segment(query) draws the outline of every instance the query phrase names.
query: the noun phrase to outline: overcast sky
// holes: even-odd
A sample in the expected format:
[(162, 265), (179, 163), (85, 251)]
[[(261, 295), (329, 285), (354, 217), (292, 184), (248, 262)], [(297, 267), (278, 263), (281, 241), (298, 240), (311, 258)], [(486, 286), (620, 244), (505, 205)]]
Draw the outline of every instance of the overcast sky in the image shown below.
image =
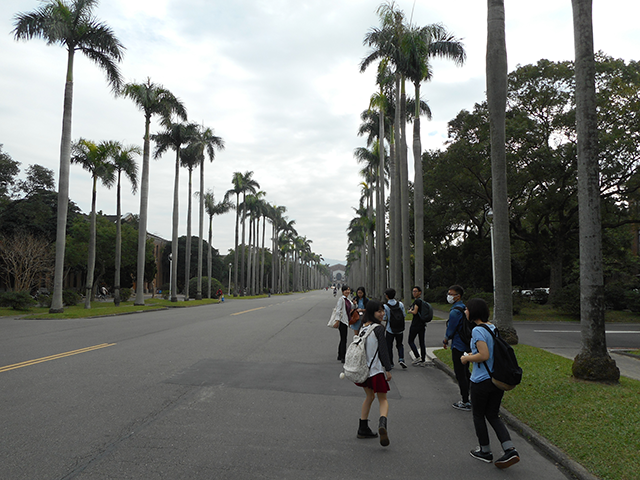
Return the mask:
[[(227, 145), (206, 168), (206, 188), (212, 188), (219, 200), (230, 187), (233, 171), (252, 171), (270, 203), (287, 207), (286, 215), (295, 222), (298, 233), (313, 241), (312, 250), (327, 259), (344, 260), (347, 246), (346, 229), (360, 198), (358, 165), (353, 157), (353, 150), (366, 142), (356, 134), (361, 116), (375, 90), (374, 71), (359, 74), (359, 63), (369, 50), (361, 44), (367, 31), (380, 23), (376, 13), (380, 0), (103, 0), (95, 11), (97, 18), (110, 26), (127, 50), (120, 67), (126, 82), (143, 82), (147, 77), (169, 89), (185, 103), (190, 121), (212, 127)], [(15, 42), (12, 35), (15, 13), (32, 11), (40, 5), (36, 0), (1, 0), (0, 7), (0, 141), (4, 151), (22, 164), (21, 177), (29, 165), (38, 163), (58, 173), (66, 54), (60, 46), (47, 46), (44, 41)], [(443, 61), (433, 61), (433, 81), (422, 86), (422, 95), (433, 111), (433, 121), (422, 123), (423, 149), (440, 148), (446, 138), (446, 124), (462, 109), (470, 109), (485, 96), (486, 0), (452, 0), (445, 2), (416, 0), (412, 23), (423, 25), (440, 22), (464, 42), (469, 61), (462, 68)], [(570, 0), (505, 1), (509, 70), (541, 59), (574, 60)], [(74, 75), (73, 139), (110, 140), (142, 145), (144, 117), (131, 101), (112, 96), (101, 69), (77, 54)], [(617, 58), (637, 60), (640, 52), (639, 5), (636, 0), (594, 0), (595, 48)], [(151, 160), (151, 176), (148, 231), (170, 240), (175, 154), (170, 151), (158, 160)], [(90, 177), (76, 165), (71, 167), (71, 198), (85, 213), (90, 211)], [(234, 244), (234, 214), (214, 218), (214, 246), (224, 255)], [(186, 235), (187, 170), (180, 172), (180, 235)], [(107, 214), (115, 214), (115, 190), (98, 190), (98, 209)], [(138, 213), (140, 200), (124, 187), (123, 212)], [(402, 0), (395, 2), (410, 18), (414, 1)], [(198, 235), (197, 213), (194, 209), (193, 234)], [(194, 190), (200, 181), (195, 173)], [(153, 123), (152, 133), (160, 129)]]

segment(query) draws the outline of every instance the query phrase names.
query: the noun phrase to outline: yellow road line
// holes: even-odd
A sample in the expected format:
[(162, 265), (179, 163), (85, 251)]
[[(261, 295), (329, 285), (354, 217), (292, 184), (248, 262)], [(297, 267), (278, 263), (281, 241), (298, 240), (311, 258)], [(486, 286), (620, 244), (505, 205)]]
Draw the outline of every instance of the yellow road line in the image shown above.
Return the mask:
[(110, 344), (102, 344), (81, 349), (40, 358), (2, 367), (0, 367), (0, 373), (32, 365), (75, 355), (92, 351), (111, 346), (116, 345), (115, 343)]
[(231, 314), (231, 316), (239, 315), (241, 314), (248, 313), (254, 311), (256, 311), (267, 307), (259, 307), (257, 308), (256, 308), (244, 311)]

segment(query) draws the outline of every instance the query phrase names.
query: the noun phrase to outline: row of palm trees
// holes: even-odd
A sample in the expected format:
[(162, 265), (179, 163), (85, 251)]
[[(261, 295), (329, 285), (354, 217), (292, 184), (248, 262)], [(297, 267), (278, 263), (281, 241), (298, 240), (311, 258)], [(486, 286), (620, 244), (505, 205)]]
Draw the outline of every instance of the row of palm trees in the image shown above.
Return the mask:
[[(284, 216), (287, 207), (270, 204), (265, 199), (266, 193), (260, 190), (260, 185), (253, 177), (254, 171), (234, 172), (232, 179), (232, 188), (226, 192), (224, 200), (225, 204), (236, 210), (234, 259), (234, 295), (254, 295), (265, 291), (276, 292), (302, 291), (321, 287), (328, 282), (326, 266), (321, 265), (322, 257), (311, 251), (311, 240), (299, 235), (294, 227), (295, 221)], [(271, 222), (271, 279), (265, 277), (266, 254), (266, 231), (267, 221)], [(235, 206), (230, 201), (235, 195)]]
[[(32, 12), (18, 13), (14, 18), (14, 36), (16, 40), (44, 39), (48, 44), (59, 45), (67, 49), (67, 66), (63, 110), (63, 126), (61, 139), (54, 286), (50, 313), (63, 312), (62, 292), (64, 269), (67, 212), (69, 197), (69, 169), (72, 151), (71, 131), (73, 98), (73, 72), (75, 53), (81, 52), (98, 65), (105, 73), (114, 94), (123, 96), (132, 100), (144, 114), (145, 124), (140, 192), (139, 235), (138, 241), (136, 305), (144, 305), (144, 274), (149, 188), (150, 127), (152, 117), (159, 117), (164, 130), (153, 136), (157, 146), (155, 153), (156, 158), (169, 148), (176, 151), (176, 168), (174, 192), (172, 246), (173, 250), (171, 300), (177, 302), (177, 229), (179, 217), (178, 204), (178, 184), (182, 150), (191, 175), (194, 165), (200, 164), (200, 235), (198, 271), (199, 276), (197, 298), (201, 295), (202, 245), (205, 197), (204, 190), (204, 172), (205, 154), (213, 161), (215, 150), (225, 147), (222, 139), (216, 136), (210, 128), (186, 123), (187, 118), (185, 106), (176, 96), (161, 85), (153, 83), (150, 79), (143, 83), (125, 83), (118, 66), (123, 59), (124, 47), (109, 27), (95, 18), (93, 11), (98, 4), (98, 0), (49, 0)], [(75, 149), (78, 163), (82, 163), (83, 147), (87, 155), (94, 155), (90, 142), (79, 143)], [(93, 173), (95, 182), (98, 176)]]
[[(381, 26), (372, 28), (365, 36), (364, 43), (372, 49), (361, 62), (360, 69), (364, 71), (377, 61), (377, 91), (372, 97), (369, 108), (362, 115), (363, 122), (358, 133), (367, 137), (367, 148), (356, 149), (355, 156), (364, 165), (363, 199), (356, 218), (349, 227), (350, 246), (348, 257), (356, 266), (354, 273), (361, 277), (375, 297), (380, 297), (389, 284), (407, 299), (411, 298), (411, 286), (424, 284), (424, 242), (417, 240), (411, 250), (409, 226), (410, 184), (408, 177), (406, 126), (408, 121), (413, 122), (414, 188), (414, 230), (416, 239), (423, 239), (423, 178), (420, 115), (432, 116), (428, 105), (420, 99), (421, 83), (432, 78), (431, 58), (438, 57), (453, 60), (458, 66), (464, 63), (466, 55), (462, 42), (438, 23), (420, 27), (407, 21), (404, 14), (393, 2), (381, 4), (377, 11)], [(407, 99), (406, 86), (407, 79), (414, 84), (414, 100)], [(389, 183), (388, 209), (389, 215), (387, 236), (385, 207), (387, 199), (385, 188), (388, 177)], [(412, 256), (415, 261), (413, 276), (410, 268)], [(387, 275), (387, 246), (388, 250), (388, 280)]]
[[(403, 285), (402, 291), (405, 299), (409, 298), (411, 279), (409, 272), (408, 197), (409, 184), (406, 178), (406, 145), (405, 132), (407, 108), (404, 78), (412, 79), (415, 88), (413, 149), (415, 165), (414, 198), (415, 259), (415, 284), (423, 285), (423, 207), (421, 147), (419, 125), (421, 108), (420, 83), (430, 78), (429, 58), (436, 55), (452, 59), (461, 65), (465, 58), (462, 44), (438, 25), (421, 28), (405, 23), (403, 14), (392, 2), (381, 5), (378, 11), (382, 27), (373, 29), (365, 36), (365, 43), (374, 49), (361, 63), (361, 71), (379, 59), (377, 82), (380, 90), (372, 100), (368, 115), (372, 123), (376, 120), (373, 108), (377, 109), (378, 137), (370, 128), (368, 145), (377, 147), (379, 161), (374, 179), (376, 187), (375, 250), (363, 239), (372, 234), (372, 228), (361, 221), (353, 221), (352, 238), (360, 242), (360, 251), (352, 248), (350, 255), (361, 262), (360, 269), (365, 273), (379, 296), (382, 289), (386, 267), (384, 256), (384, 174), (386, 166), (386, 150), (382, 145), (386, 139), (389, 144), (389, 172), (391, 183), (389, 202), (389, 274), (391, 286)], [(618, 381), (619, 370), (607, 351), (604, 323), (604, 291), (597, 137), (595, 70), (593, 39), (592, 0), (572, 0), (576, 73), (576, 110), (580, 219), (580, 271), (582, 348), (573, 365), (572, 372), (577, 378), (600, 381)], [(505, 116), (507, 93), (507, 68), (504, 0), (488, 0), (487, 5), (487, 47), (486, 78), (491, 140), (494, 286), (494, 319), (507, 340), (517, 344), (518, 338), (513, 325), (510, 242), (505, 140)], [(388, 135), (387, 119), (394, 110), (392, 132)], [(367, 255), (375, 256), (374, 262), (361, 259)]]

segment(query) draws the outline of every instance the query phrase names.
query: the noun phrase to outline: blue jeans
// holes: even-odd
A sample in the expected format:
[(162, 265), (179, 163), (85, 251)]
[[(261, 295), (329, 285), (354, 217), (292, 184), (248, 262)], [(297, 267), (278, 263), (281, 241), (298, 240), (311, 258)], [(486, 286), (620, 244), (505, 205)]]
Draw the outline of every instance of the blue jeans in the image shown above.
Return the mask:
[(390, 333), (386, 330), (386, 341), (388, 349), (389, 354), (389, 358), (393, 366), (393, 343), (395, 338), (397, 352), (398, 350), (398, 360), (404, 361), (403, 333), (404, 332), (396, 333)]

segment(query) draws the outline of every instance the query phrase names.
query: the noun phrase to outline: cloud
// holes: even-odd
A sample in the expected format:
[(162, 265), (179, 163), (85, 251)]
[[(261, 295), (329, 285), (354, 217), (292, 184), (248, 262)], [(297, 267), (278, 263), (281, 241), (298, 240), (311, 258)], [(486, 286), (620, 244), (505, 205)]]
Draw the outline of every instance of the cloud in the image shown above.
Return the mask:
[[(367, 30), (378, 25), (376, 0), (233, 0), (114, 0), (100, 2), (95, 15), (110, 26), (127, 49), (121, 69), (127, 81), (143, 82), (147, 77), (169, 89), (186, 103), (190, 120), (213, 128), (226, 142), (226, 150), (217, 153), (215, 162), (206, 164), (206, 188), (213, 188), (218, 200), (230, 188), (233, 171), (253, 171), (268, 201), (288, 207), (286, 215), (295, 221), (298, 232), (313, 241), (312, 249), (326, 258), (344, 258), (347, 246), (346, 229), (360, 198), (358, 166), (352, 151), (366, 143), (357, 133), (360, 113), (368, 107), (370, 97), (375, 91), (375, 68), (361, 75), (358, 65), (369, 49), (361, 44)], [(0, 144), (25, 169), (34, 162), (58, 171), (66, 53), (61, 47), (47, 47), (43, 41), (15, 42), (10, 34), (15, 13), (36, 9), (36, 0), (2, 0), (0, 8), (0, 52), (0, 93)], [(462, 109), (470, 110), (485, 97), (484, 65), (486, 34), (486, 3), (474, 0), (433, 3), (403, 0), (395, 2), (419, 25), (440, 22), (464, 41), (469, 60), (462, 68), (441, 60), (433, 60), (434, 80), (422, 86), (422, 94), (434, 112), (432, 122), (422, 121), (424, 149), (438, 149), (447, 138), (447, 123)], [(73, 137), (141, 144), (144, 125), (143, 115), (129, 100), (113, 97), (99, 68), (78, 54), (74, 79)], [(505, 0), (509, 68), (547, 58), (561, 60), (574, 58), (570, 2), (540, 0), (533, 6), (520, 0)], [(639, 7), (631, 0), (611, 0), (605, 4), (594, 4), (595, 47), (617, 57), (630, 59), (639, 51), (640, 35), (635, 23)], [(149, 231), (170, 239), (175, 154), (170, 152), (151, 162)], [(90, 183), (87, 173), (75, 165), (71, 169), (71, 198), (86, 212), (90, 208)], [(234, 213), (214, 218), (214, 246), (224, 253), (234, 244)], [(180, 171), (180, 235), (186, 233), (187, 171)], [(115, 212), (115, 192), (100, 188), (97, 207), (107, 213)], [(140, 199), (123, 193), (123, 210), (138, 213)], [(195, 214), (192, 232), (198, 230)], [(154, 120), (152, 132), (160, 128)]]

